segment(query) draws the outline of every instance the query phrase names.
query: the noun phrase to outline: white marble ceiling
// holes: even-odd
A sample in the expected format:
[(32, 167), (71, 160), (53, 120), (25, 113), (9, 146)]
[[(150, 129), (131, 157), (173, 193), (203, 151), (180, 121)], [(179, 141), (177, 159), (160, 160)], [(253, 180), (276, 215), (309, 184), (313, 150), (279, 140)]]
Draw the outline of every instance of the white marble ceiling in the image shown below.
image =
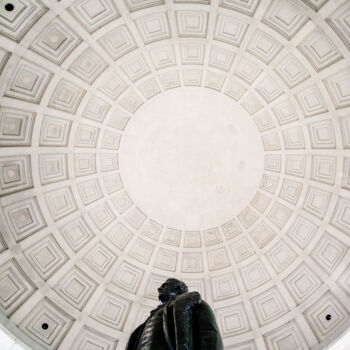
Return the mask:
[(227, 350), (293, 350), (322, 349), (350, 327), (350, 2), (346, 0), (7, 0), (0, 3), (0, 322), (32, 349), (123, 350), (129, 334), (157, 303), (156, 287), (170, 276), (176, 276), (201, 293), (214, 309)]

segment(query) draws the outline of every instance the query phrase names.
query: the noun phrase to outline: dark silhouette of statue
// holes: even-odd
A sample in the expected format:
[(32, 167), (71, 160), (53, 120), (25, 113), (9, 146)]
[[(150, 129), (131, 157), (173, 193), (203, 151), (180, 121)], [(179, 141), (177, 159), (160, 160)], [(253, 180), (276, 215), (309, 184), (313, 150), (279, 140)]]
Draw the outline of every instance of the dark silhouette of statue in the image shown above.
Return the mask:
[(186, 284), (176, 279), (170, 278), (158, 289), (159, 295), (160, 305), (155, 309), (151, 311), (150, 315), (145, 322), (135, 329), (131, 335), (125, 350), (223, 350), (223, 344), (215, 319), (215, 317), (209, 305), (203, 300), (198, 292), (189, 292)]

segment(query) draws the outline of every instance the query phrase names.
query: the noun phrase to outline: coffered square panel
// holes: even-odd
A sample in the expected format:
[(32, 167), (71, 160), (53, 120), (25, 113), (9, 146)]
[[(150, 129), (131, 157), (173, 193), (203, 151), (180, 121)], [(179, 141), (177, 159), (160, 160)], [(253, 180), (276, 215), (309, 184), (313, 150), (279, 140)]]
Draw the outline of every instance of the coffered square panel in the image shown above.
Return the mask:
[(329, 0), (302, 0), (305, 4), (309, 6), (312, 10), (317, 11), (322, 8), (322, 6)]
[(29, 146), (31, 143), (33, 127), (36, 115), (36, 113), (28, 111), (12, 108), (4, 107), (0, 107), (0, 146)]
[(104, 244), (99, 242), (93, 246), (83, 258), (83, 261), (94, 271), (101, 276), (105, 276), (108, 272), (118, 257)]
[(349, 50), (350, 46), (350, 27), (349, 23), (350, 13), (350, 4), (347, 2), (345, 2), (333, 12), (330, 15), (326, 20), (326, 21), (333, 29), (347, 47)]
[(72, 121), (68, 119), (56, 117), (55, 116), (45, 115), (42, 121), (41, 128), (39, 143), (40, 146), (66, 147), (67, 147), (71, 129)]
[(101, 123), (103, 122), (110, 109), (111, 105), (106, 102), (102, 99), (96, 96), (92, 95), (86, 101), (86, 103), (84, 109), (82, 113), (82, 117)]
[(115, 350), (118, 343), (117, 339), (110, 337), (94, 329), (88, 327), (84, 327), (79, 333), (73, 342), (72, 347), (77, 350), (86, 350), (91, 347), (102, 350)]
[(286, 164), (285, 173), (289, 175), (298, 177), (302, 178), (305, 177), (306, 169), (306, 156), (304, 155), (295, 154), (291, 154), (286, 156)]
[[(73, 318), (61, 308), (51, 300), (46, 297), (44, 297), (41, 301), (37, 303), (21, 322), (19, 326), (23, 332), (37, 342), (43, 347), (50, 350), (54, 350), (58, 348), (63, 339), (66, 335), (74, 322)], [(43, 323), (47, 325), (47, 327), (42, 327)]]
[(11, 97), (19, 99), (25, 101), (36, 103), (40, 102), (42, 98), (46, 88), (52, 76), (51, 72), (44, 68), (27, 60), (21, 59), (11, 77), (11, 81), (9, 83), (5, 95)]
[(162, 240), (163, 243), (174, 246), (178, 246), (180, 245), (181, 235), (181, 231), (176, 229), (170, 228), (166, 228), (163, 235)]
[(325, 156), (316, 155), (312, 157), (311, 179), (331, 185), (334, 184), (336, 173), (336, 157), (330, 156)]
[(41, 183), (44, 185), (65, 180), (68, 178), (68, 170), (67, 155), (63, 153), (57, 153), (53, 154), (50, 153), (46, 154), (39, 154), (39, 168)]
[(41, 1), (37, 1), (33, 2), (29, 0), (13, 0), (12, 3), (14, 6), (13, 10), (11, 11), (2, 10), (1, 14), (0, 25), (0, 33), (9, 38), (18, 42), (20, 42), (24, 36), (32, 27), (48, 10)]
[(124, 217), (125, 219), (128, 223), (131, 226), (136, 230), (140, 228), (146, 219), (146, 215), (139, 209), (135, 207), (134, 206)]
[(318, 229), (318, 227), (316, 224), (302, 216), (297, 216), (289, 228), (287, 232), (288, 236), (296, 243), (302, 248), (305, 248), (310, 242), (314, 236)]
[(201, 85), (202, 77), (202, 70), (196, 69), (197, 70), (191, 69), (186, 69), (183, 71), (183, 75), (184, 85), (187, 86), (199, 86)]
[(269, 274), (266, 270), (263, 264), (260, 260), (258, 260), (254, 262), (245, 266), (240, 269), (241, 275), (245, 285), (247, 291), (249, 291), (256, 288), (270, 280), (270, 278), (271, 278)]
[(214, 300), (222, 300), (227, 299), (231, 297), (237, 296), (239, 293), (239, 291), (235, 277), (233, 273), (227, 273), (227, 274), (216, 276), (212, 278), (211, 279), (211, 285), (213, 292), (214, 296)]
[(278, 290), (274, 287), (256, 296), (251, 299), (253, 306), (257, 314), (258, 321), (260, 325), (263, 325), (271, 322), (279, 317), (284, 314), (288, 313), (288, 308), (282, 296)]
[(9, 226), (16, 241), (19, 241), (42, 229), (47, 225), (45, 220), (43, 216), (38, 202), (35, 196), (25, 199), (3, 206), (4, 213), (6, 221)]
[(229, 266), (230, 265), (227, 253), (224, 247), (213, 250), (209, 250), (207, 251), (209, 270), (212, 271), (222, 269)]
[(12, 193), (24, 190), (33, 187), (32, 181), (31, 170), (31, 155), (23, 155), (22, 156), (0, 157), (0, 197)]
[(236, 67), (234, 74), (249, 84), (252, 84), (262, 72), (262, 69), (251, 61), (243, 57), (240, 60)]
[(154, 249), (154, 245), (151, 244), (142, 239), (137, 239), (132, 246), (129, 252), (129, 256), (147, 265), (152, 255)]
[(241, 237), (243, 238), (238, 238), (232, 241), (233, 242), (230, 246), (232, 252), (235, 260), (238, 263), (246, 259), (255, 254), (255, 251), (250, 242), (246, 237)]
[(248, 46), (247, 51), (255, 56), (265, 64), (269, 64), (276, 56), (282, 49), (282, 45), (278, 41), (268, 34), (258, 29), (254, 34)]
[(231, 336), (236, 335), (248, 332), (250, 330), (250, 326), (245, 308), (242, 302), (237, 304), (235, 304), (220, 308), (215, 310), (222, 334), (223, 338)]
[(246, 91), (247, 89), (241, 84), (229, 78), (226, 83), (225, 86), (224, 93), (236, 101), (240, 100), (240, 99)]
[(98, 39), (99, 42), (108, 54), (115, 60), (116, 60), (133, 50), (137, 48), (135, 41), (127, 26), (126, 25), (122, 25), (113, 29)]
[(313, 187), (310, 186), (306, 195), (303, 206), (307, 211), (319, 218), (322, 219), (325, 215), (328, 209), (329, 204), (331, 197), (331, 193), (322, 189)]
[(191, 253), (183, 253), (182, 260), (182, 264), (181, 271), (187, 273), (194, 273), (203, 272), (203, 257), (201, 252), (195, 252)]
[(120, 222), (118, 222), (107, 232), (106, 237), (111, 243), (121, 250), (123, 250), (131, 239), (133, 235), (133, 234), (125, 225)]
[(49, 107), (66, 112), (74, 115), (81, 101), (84, 96), (86, 91), (79, 86), (65, 79), (61, 79), (61, 81), (57, 84), (56, 88), (51, 96), (49, 103)]
[(314, 86), (310, 86), (297, 93), (296, 96), (303, 113), (305, 117), (309, 117), (327, 112), (328, 110), (326, 103), (318, 87)]
[(102, 76), (99, 80), (99, 83), (97, 84), (97, 88), (108, 97), (112, 99), (112, 100), (116, 100), (127, 88), (128, 86), (125, 81), (121, 78), (119, 74), (112, 70), (107, 70)]
[(100, 297), (90, 316), (98, 322), (117, 330), (123, 330), (128, 314), (130, 310), (130, 306), (131, 302), (123, 297), (120, 296), (110, 291), (106, 290)]
[(76, 130), (74, 145), (77, 147), (86, 148), (95, 148), (97, 143), (99, 133), (100, 129), (96, 127), (92, 126), (88, 124), (83, 124), (81, 122)]
[(160, 81), (165, 91), (166, 90), (167, 90), (175, 88), (180, 87), (179, 75), (177, 71), (171, 71), (160, 74), (159, 77)]
[(52, 234), (50, 234), (25, 250), (24, 254), (30, 264), (33, 268), (39, 275), (42, 279), (47, 280), (55, 273), (68, 261), (68, 257), (65, 253), (62, 248)]
[(250, 232), (250, 234), (254, 240), (257, 246), (261, 249), (265, 247), (276, 235), (276, 234), (266, 223), (262, 222), (260, 223), (259, 223), (257, 227)]
[(74, 173), (76, 177), (84, 176), (89, 175), (96, 173), (96, 156), (95, 154), (87, 153), (78, 153), (74, 154)]
[(152, 78), (150, 79), (145, 81), (138, 86), (138, 88), (142, 95), (147, 99), (149, 99), (157, 94), (159, 94), (161, 91), (156, 80), (157, 79)]
[(184, 233), (184, 237), (183, 246), (186, 248), (200, 248), (201, 246), (201, 232), (199, 231), (185, 231)]
[(261, 183), (260, 184), (260, 188), (266, 191), (271, 193), (275, 193), (276, 189), (278, 185), (279, 179), (277, 176), (275, 176), (268, 174), (264, 174), (262, 177)]
[(263, 113), (256, 115), (253, 119), (259, 131), (262, 132), (272, 129), (275, 127), (274, 121), (272, 119), (269, 113), (267, 112), (263, 112)]
[(324, 80), (324, 82), (328, 90), (335, 108), (340, 109), (345, 108), (350, 106), (350, 69), (347, 68), (340, 71), (331, 76)]
[(0, 294), (0, 308), (3, 314), (9, 317), (15, 311), (34, 293), (36, 288), (34, 284), (24, 272), (17, 261), (15, 259), (11, 259), (6, 262), (0, 266), (0, 283), (1, 287)]
[(175, 48), (171, 45), (167, 45), (165, 46), (157, 47), (152, 49), (149, 51), (154, 65), (157, 69), (165, 68), (167, 67), (176, 65), (176, 59), (174, 49)]
[(102, 193), (101, 188), (97, 179), (92, 179), (94, 180), (90, 180), (82, 182), (78, 184), (78, 189), (80, 197), (80, 198), (85, 206), (86, 205), (90, 204), (103, 197)]
[(114, 108), (110, 114), (107, 122), (110, 127), (123, 131), (126, 127), (130, 119), (130, 117), (126, 112), (122, 111), (118, 108)]
[(79, 78), (90, 84), (91, 84), (107, 69), (107, 65), (103, 59), (92, 49), (88, 48), (81, 54), (77, 58), (70, 66), (69, 69), (70, 72)]
[(349, 235), (350, 231), (349, 232), (350, 226), (350, 202), (349, 198), (340, 196), (337, 201), (337, 202), (336, 206), (332, 215), (331, 223), (336, 227), (345, 233)]
[(73, 3), (68, 9), (68, 10), (79, 22), (89, 33), (93, 33), (101, 27), (112, 21), (120, 16), (119, 12), (115, 6), (114, 1), (110, 0), (78, 0)]
[(283, 271), (287, 268), (294, 262), (297, 257), (297, 253), (292, 249), (290, 245), (283, 240), (281, 240), (273, 246), (267, 253), (267, 257), (269, 260), (271, 264), (277, 273), (279, 273)]
[(283, 58), (280, 62), (275, 69), (276, 73), (280, 76), (290, 89), (293, 88), (309, 78), (310, 76), (303, 64), (292, 54), (289, 54)]
[(328, 67), (343, 58), (342, 54), (339, 51), (335, 45), (327, 35), (319, 28), (315, 28), (301, 43), (298, 47), (302, 53), (314, 68), (317, 72), (322, 70)]
[(139, 286), (144, 274), (144, 270), (140, 269), (140, 268), (128, 263), (123, 261), (119, 267), (112, 280), (112, 283), (121, 288), (129, 292), (134, 293), (138, 290)]
[(132, 90), (122, 97), (119, 102), (121, 106), (131, 113), (132, 113), (136, 112), (139, 107), (143, 104), (143, 100), (141, 98), (136, 92)]
[(257, 191), (250, 203), (251, 207), (252, 206), (260, 212), (263, 213), (266, 209), (270, 203), (271, 199), (269, 196), (259, 191)]
[(171, 35), (167, 15), (164, 13), (158, 13), (138, 18), (136, 21), (136, 23), (142, 38), (145, 44), (148, 44), (153, 42), (170, 38)]
[(203, 64), (204, 60), (205, 49), (205, 45), (200, 43), (185, 43), (180, 45), (182, 64), (201, 65)]
[(350, 189), (350, 159), (349, 157), (345, 157), (343, 163), (342, 183), (342, 187), (348, 189)]
[(257, 86), (256, 89), (258, 92), (267, 103), (269, 103), (273, 101), (283, 94), (283, 90), (282, 89), (275, 80), (270, 77), (266, 77), (268, 78), (264, 78)]
[(178, 33), (180, 37), (205, 37), (207, 32), (208, 13), (203, 11), (199, 11), (184, 10), (180, 11), (177, 11), (176, 14)]
[(63, 299), (76, 308), (81, 311), (84, 307), (93, 293), (97, 286), (97, 283), (86, 274), (82, 270), (76, 266), (75, 266), (55, 285), (54, 289)]
[(281, 149), (281, 146), (279, 137), (278, 133), (270, 133), (262, 136), (262, 140), (264, 145), (264, 149), (267, 151), (276, 151)]
[(239, 47), (241, 43), (244, 38), (246, 31), (248, 27), (248, 23), (241, 20), (241, 19), (234, 17), (219, 14), (217, 20), (214, 35), (214, 39), (230, 44), (234, 46)]
[(258, 96), (255, 92), (251, 92), (247, 94), (246, 94), (241, 101), (241, 104), (244, 109), (251, 115), (255, 114), (257, 112), (263, 108), (263, 105)]
[(260, 0), (221, 0), (220, 5), (221, 6), (227, 8), (231, 10), (237, 11), (250, 16), (253, 16), (255, 12)]
[(151, 219), (149, 219), (146, 223), (142, 230), (142, 233), (148, 237), (156, 241), (159, 239), (160, 233), (161, 233), (163, 229), (163, 225), (162, 225), (155, 221)]
[(34, 40), (31, 45), (31, 49), (54, 63), (60, 65), (74, 50), (82, 41), (80, 37), (74, 32), (74, 30), (61, 19), (58, 17), (47, 26)]
[(310, 267), (303, 263), (296, 268), (284, 281), (292, 296), (295, 300), (298, 305), (303, 301), (311, 297), (314, 292), (320, 287), (322, 283), (318, 276), (314, 273)]
[(317, 261), (322, 268), (326, 270), (329, 274), (333, 272), (338, 266), (342, 260), (349, 248), (342, 242), (337, 239), (332, 235), (327, 232), (325, 232), (314, 249), (311, 254), (313, 258)]
[[(349, 319), (349, 315), (346, 310), (346, 309), (332, 293), (328, 291), (318, 300), (309, 308), (304, 312), (304, 314), (316, 336), (321, 341), (343, 324)], [(328, 315), (331, 316), (330, 320)]]
[(264, 339), (268, 349), (283, 350), (283, 349), (298, 350), (306, 350), (310, 348), (304, 337), (302, 332), (296, 324), (295, 322), (289, 322), (275, 330), (271, 331), (264, 335)]
[(300, 127), (292, 127), (294, 128), (289, 128), (284, 130), (283, 133), (283, 137), (285, 145), (286, 150), (300, 149), (304, 149), (305, 147), (305, 141), (303, 129)]
[(116, 219), (116, 217), (114, 213), (110, 207), (108, 203), (105, 202), (96, 206), (89, 211), (89, 214), (91, 218), (99, 230), (101, 231), (110, 224)]
[(285, 37), (289, 40), (305, 25), (309, 18), (291, 1), (283, 0), (274, 0), (270, 5), (268, 9), (263, 18), (263, 23), (269, 26)]
[(225, 81), (226, 77), (222, 74), (217, 73), (213, 71), (208, 71), (206, 75), (205, 82), (205, 87), (206, 87), (219, 91), (221, 90)]
[(311, 147), (315, 149), (332, 149), (336, 148), (336, 143), (335, 134), (333, 126), (332, 120), (324, 120), (324, 121), (312, 123), (308, 124), (309, 133), (310, 137)]
[(138, 80), (149, 73), (150, 73), (150, 69), (147, 64), (143, 55), (141, 54), (142, 55), (138, 55), (131, 58), (122, 65), (122, 68), (124, 71), (128, 76), (130, 80), (134, 82)]
[(160, 248), (157, 254), (154, 266), (157, 268), (168, 271), (173, 272), (175, 272), (177, 263), (178, 256), (178, 252), (168, 249), (166, 249)]
[(92, 229), (87, 223), (84, 217), (79, 217), (72, 220), (67, 224), (64, 225), (60, 230), (61, 233), (66, 242), (74, 252), (77, 252), (93, 239), (95, 235), (92, 230)]
[(73, 193), (70, 187), (64, 187), (59, 189), (49, 191), (45, 193), (46, 203), (47, 201), (48, 208), (54, 221), (57, 221), (62, 218), (72, 213), (78, 209)]
[(272, 109), (280, 125), (283, 125), (291, 123), (297, 121), (299, 118), (295, 108), (291, 101), (288, 99), (286, 99), (274, 105)]
[(277, 227), (282, 228), (285, 226), (292, 214), (292, 210), (288, 207), (277, 201), (275, 201), (269, 212), (267, 216), (268, 219), (277, 226)]
[(282, 185), (280, 192), (279, 197), (291, 203), (292, 204), (296, 205), (298, 201), (301, 194), (302, 188), (303, 187), (302, 183), (287, 179), (284, 179)]

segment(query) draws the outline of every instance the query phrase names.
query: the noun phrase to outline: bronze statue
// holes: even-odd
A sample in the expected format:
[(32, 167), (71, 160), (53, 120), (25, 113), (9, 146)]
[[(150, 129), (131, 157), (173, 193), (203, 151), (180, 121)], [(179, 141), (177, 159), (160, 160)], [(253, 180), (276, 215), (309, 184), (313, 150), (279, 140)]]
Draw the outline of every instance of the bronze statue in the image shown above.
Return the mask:
[(189, 292), (186, 284), (176, 279), (169, 279), (158, 289), (160, 305), (155, 309), (151, 311), (150, 315), (145, 322), (135, 329), (131, 335), (125, 350), (223, 350), (223, 344), (215, 319), (215, 317), (209, 305), (203, 300), (198, 292)]

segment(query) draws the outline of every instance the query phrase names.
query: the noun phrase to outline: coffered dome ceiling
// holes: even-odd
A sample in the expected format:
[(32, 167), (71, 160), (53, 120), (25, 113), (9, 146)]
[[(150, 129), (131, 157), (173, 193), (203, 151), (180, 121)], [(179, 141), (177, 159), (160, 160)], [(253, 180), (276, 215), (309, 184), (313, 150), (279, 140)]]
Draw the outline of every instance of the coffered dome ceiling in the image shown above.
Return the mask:
[(345, 0), (148, 0), (10, 0), (0, 2), (0, 234), (0, 320), (12, 333), (34, 349), (124, 349), (129, 334), (157, 304), (157, 287), (169, 276), (180, 278), (205, 298), (215, 311), (226, 349), (251, 350), (282, 350), (321, 349), (341, 335), (350, 325), (350, 2)]

